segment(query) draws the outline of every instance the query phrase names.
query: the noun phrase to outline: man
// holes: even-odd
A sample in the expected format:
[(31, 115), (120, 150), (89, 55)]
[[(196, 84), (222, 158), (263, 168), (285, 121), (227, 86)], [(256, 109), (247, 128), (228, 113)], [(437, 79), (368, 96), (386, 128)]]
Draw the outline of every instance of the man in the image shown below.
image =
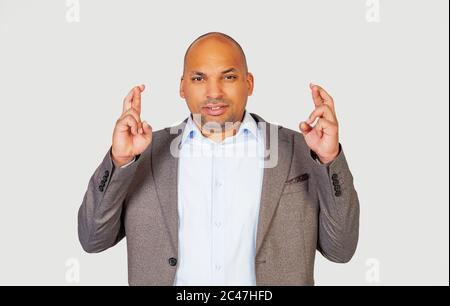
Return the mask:
[(238, 43), (225, 34), (216, 32), (203, 35), (194, 41), (186, 52), (179, 93), (186, 101), (191, 114), (180, 126), (153, 132), (149, 124), (140, 118), (142, 85), (133, 88), (124, 100), (123, 111), (114, 128), (112, 147), (92, 177), (79, 212), (79, 239), (86, 252), (100, 252), (113, 246), (127, 236), (129, 285), (314, 285), (313, 271), (316, 249), (331, 261), (344, 263), (350, 260), (356, 250), (359, 227), (359, 204), (352, 177), (338, 139), (338, 126), (333, 99), (324, 89), (316, 85), (310, 85), (315, 108), (308, 119), (300, 124), (301, 133), (269, 124), (260, 117), (246, 111), (247, 98), (253, 93), (254, 76), (248, 71), (245, 55)]

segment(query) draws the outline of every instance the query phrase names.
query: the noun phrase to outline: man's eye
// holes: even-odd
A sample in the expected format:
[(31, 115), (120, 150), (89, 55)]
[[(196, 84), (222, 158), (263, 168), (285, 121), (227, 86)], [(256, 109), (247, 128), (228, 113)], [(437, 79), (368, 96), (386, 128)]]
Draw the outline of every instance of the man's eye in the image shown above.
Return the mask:
[(225, 76), (225, 79), (229, 80), (233, 80), (237, 78), (236, 76), (232, 75), (229, 75)]
[(197, 77), (192, 77), (191, 80), (197, 82), (204, 80), (203, 79), (203, 78), (199, 76)]

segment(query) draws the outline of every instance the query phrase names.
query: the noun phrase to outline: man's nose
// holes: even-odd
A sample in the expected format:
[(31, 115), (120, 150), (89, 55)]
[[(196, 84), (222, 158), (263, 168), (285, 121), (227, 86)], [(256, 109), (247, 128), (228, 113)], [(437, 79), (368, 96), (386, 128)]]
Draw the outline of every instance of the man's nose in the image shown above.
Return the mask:
[(207, 84), (207, 98), (214, 99), (224, 98), (223, 97), (223, 90), (220, 81), (214, 80), (209, 80)]

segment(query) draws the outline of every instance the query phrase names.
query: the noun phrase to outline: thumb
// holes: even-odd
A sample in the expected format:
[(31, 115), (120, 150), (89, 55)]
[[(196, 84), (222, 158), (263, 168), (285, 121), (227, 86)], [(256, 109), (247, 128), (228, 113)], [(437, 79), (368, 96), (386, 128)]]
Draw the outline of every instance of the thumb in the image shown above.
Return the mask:
[(304, 134), (308, 134), (313, 128), (307, 123), (305, 122), (301, 122), (299, 125), (299, 127), (300, 131)]

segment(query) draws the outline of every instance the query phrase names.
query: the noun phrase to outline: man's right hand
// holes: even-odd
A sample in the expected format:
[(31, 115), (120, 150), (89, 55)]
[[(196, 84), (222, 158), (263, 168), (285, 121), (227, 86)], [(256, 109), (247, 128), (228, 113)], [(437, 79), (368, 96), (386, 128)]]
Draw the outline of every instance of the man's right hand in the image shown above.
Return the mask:
[(131, 161), (136, 156), (140, 154), (151, 144), (152, 138), (152, 127), (145, 121), (141, 122), (140, 116), (141, 110), (141, 93), (145, 90), (145, 85), (140, 85), (133, 88), (125, 98), (123, 102), (123, 111), (121, 116), (117, 121), (114, 129), (112, 143), (112, 158), (115, 166), (119, 167), (124, 165)]

